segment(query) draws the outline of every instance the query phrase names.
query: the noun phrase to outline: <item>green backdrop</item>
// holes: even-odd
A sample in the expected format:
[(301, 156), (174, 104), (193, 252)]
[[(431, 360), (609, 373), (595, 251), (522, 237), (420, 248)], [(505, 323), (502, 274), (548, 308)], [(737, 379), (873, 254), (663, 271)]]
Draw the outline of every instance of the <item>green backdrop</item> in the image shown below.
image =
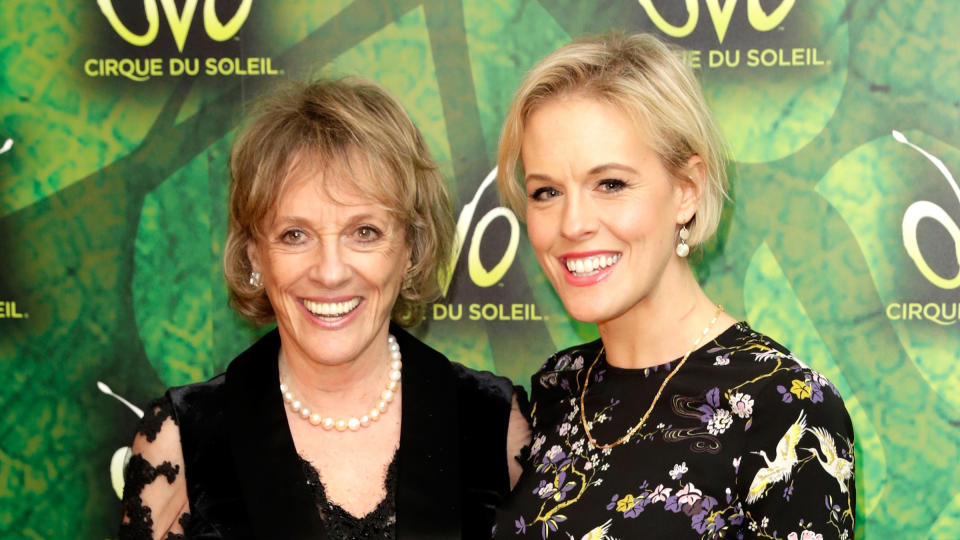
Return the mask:
[(416, 333), (449, 356), (474, 367), (496, 370), (522, 383), (551, 351), (595, 336), (595, 329), (570, 320), (533, 259), (521, 224), (499, 205), (490, 179), (500, 124), (520, 78), (536, 60), (573, 37), (612, 28), (656, 33), (686, 47), (733, 152), (732, 197), (718, 236), (695, 261), (697, 274), (714, 300), (788, 346), (840, 388), (855, 423), (858, 496), (857, 538), (956, 538), (960, 520), (958, 449), (960, 438), (960, 332), (960, 191), (953, 176), (960, 173), (960, 4), (951, 0), (615, 0), (604, 2), (564, 0), (350, 1), (270, 0), (83, 1), (4, 0), (0, 10), (0, 532), (3, 538), (109, 538), (120, 515), (111, 480), (111, 458), (129, 442), (137, 416), (97, 387), (98, 380), (139, 407), (168, 387), (209, 378), (263, 332), (229, 310), (219, 264), (225, 231), (226, 159), (235, 128), (252, 100), (282, 77), (357, 74), (376, 80), (398, 95), (424, 133), (455, 194), (463, 241), (445, 295)]

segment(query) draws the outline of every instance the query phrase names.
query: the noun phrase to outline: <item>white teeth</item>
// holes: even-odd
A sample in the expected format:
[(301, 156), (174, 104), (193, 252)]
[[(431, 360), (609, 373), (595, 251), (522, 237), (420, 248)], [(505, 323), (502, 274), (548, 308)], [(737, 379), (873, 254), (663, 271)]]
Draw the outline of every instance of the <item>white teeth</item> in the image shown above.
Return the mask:
[(345, 316), (355, 309), (360, 304), (360, 297), (356, 297), (350, 300), (342, 302), (322, 303), (304, 299), (303, 304), (309, 311), (315, 315), (328, 318), (337, 318)]
[(566, 259), (565, 264), (567, 269), (572, 273), (582, 275), (588, 275), (617, 263), (622, 256), (618, 253), (611, 255), (602, 255), (576, 259)]

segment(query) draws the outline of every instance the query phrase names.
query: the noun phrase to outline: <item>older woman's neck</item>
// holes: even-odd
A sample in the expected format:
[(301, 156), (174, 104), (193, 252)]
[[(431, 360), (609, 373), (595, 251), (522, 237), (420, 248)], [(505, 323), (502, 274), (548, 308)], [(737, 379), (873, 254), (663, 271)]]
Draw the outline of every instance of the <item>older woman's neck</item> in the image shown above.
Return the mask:
[(314, 399), (350, 399), (354, 397), (364, 397), (382, 390), (389, 367), (389, 353), (387, 347), (386, 336), (382, 339), (374, 339), (369, 346), (354, 358), (336, 363), (328, 362), (321, 358), (314, 358), (294, 348), (281, 347), (279, 368), (281, 380), (297, 388), (302, 392), (308, 392)]
[[(673, 361), (682, 357), (690, 350), (695, 340), (703, 334), (704, 329), (715, 315), (717, 308), (701, 289), (688, 266), (683, 261), (681, 269), (673, 275), (665, 274), (656, 289), (619, 317), (598, 324), (608, 363), (613, 366), (632, 369), (649, 367)], [(718, 327), (722, 326), (718, 320), (708, 337), (715, 335)]]

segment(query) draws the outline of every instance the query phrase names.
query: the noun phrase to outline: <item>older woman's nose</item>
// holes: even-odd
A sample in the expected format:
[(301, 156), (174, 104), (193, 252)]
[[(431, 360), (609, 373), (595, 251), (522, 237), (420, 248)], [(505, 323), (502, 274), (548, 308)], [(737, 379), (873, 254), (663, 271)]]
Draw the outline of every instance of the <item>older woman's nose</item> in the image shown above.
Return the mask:
[(580, 240), (589, 237), (597, 231), (599, 217), (596, 208), (588, 198), (575, 194), (565, 196), (561, 217), (560, 230), (561, 235), (570, 240)]
[(311, 278), (325, 287), (334, 288), (344, 283), (349, 279), (351, 270), (348, 259), (346, 257), (345, 248), (337, 242), (324, 242), (315, 251), (310, 272)]

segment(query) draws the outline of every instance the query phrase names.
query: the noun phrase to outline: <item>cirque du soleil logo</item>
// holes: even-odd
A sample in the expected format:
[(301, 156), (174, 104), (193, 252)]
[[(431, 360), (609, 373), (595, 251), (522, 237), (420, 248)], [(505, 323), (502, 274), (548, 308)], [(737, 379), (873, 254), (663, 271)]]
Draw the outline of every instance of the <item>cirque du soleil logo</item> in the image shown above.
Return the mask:
[[(500, 205), (491, 209), (479, 218), (471, 234), (470, 227), (483, 195), (496, 179), (497, 171), (496, 166), (483, 180), (471, 200), (463, 206), (458, 217), (456, 241), (450, 262), (443, 273), (441, 281), (441, 292), (446, 299), (454, 271), (467, 241), (467, 270), (471, 282), (479, 288), (488, 288), (500, 283), (514, 263), (519, 245), (521, 230), (517, 216), (509, 209)], [(485, 303), (475, 302), (467, 305), (466, 311), (468, 320), (507, 321), (543, 321), (543, 316), (538, 313), (536, 305), (531, 303)], [(495, 264), (488, 269), (481, 260), (481, 244), (490, 227), (498, 219), (504, 220), (510, 229), (503, 251)], [(464, 313), (464, 304), (439, 302), (432, 305), (431, 316), (433, 320), (460, 320)], [(487, 245), (501, 246), (504, 242), (492, 242)]]
[(718, 48), (706, 50), (684, 50), (684, 59), (692, 68), (735, 68), (739, 67), (756, 68), (786, 68), (827, 66), (829, 62), (819, 46), (750, 48), (742, 50), (723, 46), (732, 19), (738, 5), (745, 6), (747, 22), (752, 29), (762, 34), (781, 28), (795, 6), (795, 0), (783, 0), (769, 11), (765, 10), (759, 0), (746, 0), (742, 2), (727, 0), (721, 5), (720, 0), (703, 0), (706, 16), (701, 7), (701, 0), (684, 0), (686, 19), (676, 24), (664, 18), (662, 10), (668, 4), (659, 2), (661, 9), (657, 7), (654, 0), (638, 0), (639, 4), (652, 24), (667, 36), (678, 39), (688, 38), (699, 27), (702, 19), (709, 19), (717, 38)]
[[(941, 206), (931, 201), (922, 200), (911, 203), (905, 212), (902, 222), (902, 235), (904, 248), (918, 270), (929, 283), (946, 291), (952, 291), (960, 288), (960, 226)], [(942, 253), (955, 256), (958, 267), (957, 275), (944, 277), (932, 268), (920, 247), (918, 240), (918, 229), (920, 222), (925, 219), (932, 220), (944, 229), (952, 240), (952, 245), (942, 246)], [(925, 319), (941, 325), (955, 324), (960, 317), (960, 302), (893, 302), (886, 307), (887, 317), (893, 320), (914, 320)], [(896, 141), (917, 151), (933, 164), (950, 186), (959, 203), (960, 201), (960, 187), (952, 174), (942, 160), (919, 146), (909, 141), (903, 133), (893, 130), (892, 135)]]
[[(137, 34), (130, 30), (119, 18), (113, 6), (113, 0), (96, 0), (99, 8), (116, 33), (130, 44), (143, 47), (153, 43), (157, 36), (160, 28), (160, 21), (157, 0), (144, 0), (144, 10), (148, 25), (147, 30), (142, 34)], [(225, 41), (236, 35), (247, 19), (252, 5), (252, 0), (243, 0), (234, 15), (225, 24), (220, 21), (215, 9), (216, 0), (204, 0), (202, 19), (206, 34), (215, 41)], [(178, 11), (174, 0), (159, 0), (175, 41), (178, 51), (183, 52), (186, 38), (192, 24), (199, 0), (186, 0), (182, 11)]]
[[(688, 16), (686, 21), (680, 25), (674, 25), (666, 20), (654, 4), (654, 0), (639, 0), (639, 4), (644, 10), (651, 21), (659, 30), (674, 38), (681, 38), (689, 36), (696, 28), (700, 19), (700, 0), (685, 0), (685, 5)], [(778, 6), (768, 13), (762, 7), (759, 0), (747, 0), (746, 5), (748, 21), (751, 27), (760, 32), (768, 32), (780, 26), (794, 6), (796, 0), (782, 0)], [(705, 0), (706, 8), (715, 30), (719, 43), (723, 43), (733, 14), (739, 0), (726, 0), (721, 7), (720, 0)]]
[[(182, 77), (203, 74), (207, 76), (256, 76), (281, 75), (283, 71), (274, 68), (272, 57), (249, 56), (244, 58), (234, 57), (184, 57), (88, 58), (83, 65), (85, 74), (91, 77), (122, 77), (139, 82), (162, 76)], [(183, 55), (191, 28), (196, 17), (200, 0), (186, 0), (180, 10), (172, 0), (154, 0), (143, 0), (143, 11), (147, 25), (146, 30), (137, 34), (119, 16), (114, 6), (114, 0), (97, 0), (98, 7), (114, 32), (124, 41), (137, 47), (147, 47), (155, 43), (161, 30), (161, 7), (178, 52)], [(216, 0), (204, 0), (200, 16), (206, 36), (216, 42), (225, 42), (235, 37), (247, 21), (251, 10), (253, 0), (242, 0), (234, 13), (224, 22), (217, 13)]]

